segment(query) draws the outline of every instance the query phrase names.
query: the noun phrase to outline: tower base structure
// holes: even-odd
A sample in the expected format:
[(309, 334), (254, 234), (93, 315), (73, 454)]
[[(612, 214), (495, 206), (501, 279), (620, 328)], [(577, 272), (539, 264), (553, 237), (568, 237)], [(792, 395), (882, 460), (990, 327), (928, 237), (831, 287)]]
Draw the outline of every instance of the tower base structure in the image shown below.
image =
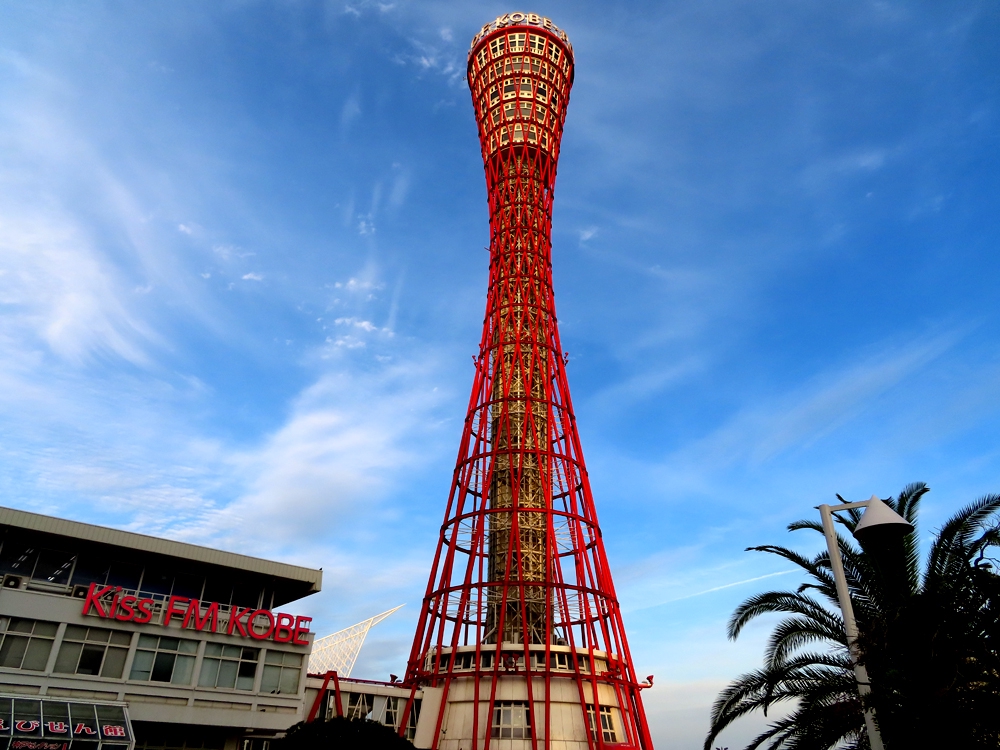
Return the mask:
[[(531, 669), (526, 671), (524, 662), (525, 650), (515, 643), (501, 649), (502, 668), (498, 674), (491, 669), (496, 651), (480, 652), (480, 659), (487, 665), (485, 674), (471, 668), (476, 656), (476, 647), (459, 647), (450, 653), (456, 664), (445, 701), (437, 749), (442, 750), (467, 750), (488, 746), (502, 750), (517, 750), (544, 747), (554, 750), (589, 750), (601, 744), (613, 744), (622, 748), (622, 718), (615, 687), (603, 680), (595, 679), (597, 674), (608, 673), (608, 654), (601, 652), (580, 652), (565, 646), (530, 646), (528, 652)], [(574, 661), (579, 667), (578, 674), (574, 669)]]

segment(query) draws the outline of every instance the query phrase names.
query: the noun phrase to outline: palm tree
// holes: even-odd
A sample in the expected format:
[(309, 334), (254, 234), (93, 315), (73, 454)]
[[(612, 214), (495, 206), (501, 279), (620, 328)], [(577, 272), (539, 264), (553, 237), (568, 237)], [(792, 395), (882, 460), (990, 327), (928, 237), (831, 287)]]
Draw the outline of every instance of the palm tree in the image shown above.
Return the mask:
[[(839, 534), (839, 546), (860, 632), (859, 645), (872, 682), (871, 700), (888, 750), (961, 747), (968, 750), (1000, 747), (1000, 581), (986, 554), (1000, 545), (1000, 495), (988, 495), (962, 509), (945, 524), (934, 539), (921, 572), (917, 532), (905, 535), (900, 566), (894, 571)], [(751, 620), (765, 614), (785, 614), (769, 638), (762, 669), (740, 676), (721, 693), (714, 704), (705, 749), (736, 719), (759, 710), (765, 713), (779, 704), (789, 704), (789, 712), (771, 723), (746, 749), (789, 750), (866, 749), (869, 744), (827, 552), (809, 558), (785, 547), (766, 545), (748, 549), (777, 555), (803, 569), (809, 578), (795, 592), (766, 592), (751, 597), (737, 608), (728, 625), (728, 636), (734, 640)], [(929, 487), (916, 482), (885, 502), (916, 528), (919, 503)], [(862, 514), (854, 509), (838, 520), (851, 533)], [(819, 522), (802, 521), (791, 524), (789, 530), (811, 529), (823, 533)]]

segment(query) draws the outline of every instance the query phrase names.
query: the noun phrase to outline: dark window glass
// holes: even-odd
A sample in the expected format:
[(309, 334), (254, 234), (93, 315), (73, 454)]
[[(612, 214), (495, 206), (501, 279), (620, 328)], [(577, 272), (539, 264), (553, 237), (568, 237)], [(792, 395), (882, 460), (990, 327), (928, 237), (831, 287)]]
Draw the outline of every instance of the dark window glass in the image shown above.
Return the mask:
[(111, 566), (107, 580), (107, 584), (115, 586), (120, 586), (125, 589), (134, 590), (138, 588), (142, 570), (142, 566), (116, 561)]
[(76, 555), (62, 551), (42, 549), (33, 574), (34, 579), (63, 585), (68, 584)]
[(31, 576), (38, 554), (38, 549), (33, 546), (8, 540), (4, 542), (3, 547), (0, 551), (0, 572), (26, 576)]
[(233, 603), (241, 607), (258, 607), (261, 595), (261, 591), (262, 587), (258, 584), (247, 582), (239, 582), (234, 586), (233, 599)]
[(151, 673), (150, 680), (170, 683), (176, 655), (172, 653), (157, 652)]
[(206, 582), (204, 593), (203, 600), (211, 602), (218, 602), (222, 604), (230, 604), (232, 596), (232, 587), (230, 583), (209, 578)]
[(106, 650), (104, 646), (96, 645), (85, 645), (80, 656), (77, 669), (77, 674), (98, 675), (100, 671)]
[(170, 595), (173, 583), (173, 573), (168, 570), (154, 566), (146, 566), (142, 576), (141, 591), (156, 594)]
[(183, 573), (175, 575), (172, 593), (177, 596), (200, 599), (202, 596), (202, 592), (204, 581), (204, 577)]
[(88, 585), (91, 583), (97, 583), (104, 586), (108, 576), (110, 565), (109, 561), (99, 557), (83, 554), (78, 559), (73, 572), (72, 581), (73, 585)]

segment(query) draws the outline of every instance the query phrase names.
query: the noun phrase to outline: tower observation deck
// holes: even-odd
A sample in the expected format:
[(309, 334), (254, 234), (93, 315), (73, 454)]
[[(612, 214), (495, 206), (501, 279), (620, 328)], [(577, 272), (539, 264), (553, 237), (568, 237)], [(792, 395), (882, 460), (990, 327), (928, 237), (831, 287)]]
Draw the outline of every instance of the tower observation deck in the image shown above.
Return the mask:
[(652, 749), (637, 681), (606, 556), (575, 421), (557, 326), (551, 275), (551, 232), (553, 193), (561, 139), (574, 72), (573, 49), (566, 34), (544, 16), (511, 12), (484, 26), (474, 38), (468, 60), (468, 78), (478, 123), (490, 212), (490, 275), (484, 326), (469, 405), (447, 507), (407, 669), (406, 683), (424, 690), (424, 711), (431, 708), (427, 696), (440, 691), (433, 747), (443, 750), (594, 750), (601, 747)]

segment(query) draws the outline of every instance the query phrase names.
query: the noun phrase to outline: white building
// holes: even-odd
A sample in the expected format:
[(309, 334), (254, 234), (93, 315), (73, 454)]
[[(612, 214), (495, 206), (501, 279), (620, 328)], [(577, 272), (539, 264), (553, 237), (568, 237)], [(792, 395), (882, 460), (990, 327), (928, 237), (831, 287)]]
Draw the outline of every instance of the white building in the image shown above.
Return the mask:
[(310, 618), (297, 614), (293, 603), (321, 589), (322, 571), (6, 508), (0, 510), (0, 750), (266, 750), (272, 739), (311, 715), (320, 718), (341, 714), (376, 720), (398, 729), (406, 702), (414, 697), (403, 734), (428, 748), (432, 731), (417, 724), (425, 692), (391, 684), (349, 679), (350, 668), (368, 628), (379, 617), (343, 632), (354, 644), (343, 652), (350, 664), (337, 676), (325, 671), (338, 664), (326, 661), (323, 675), (306, 676), (313, 637)]

